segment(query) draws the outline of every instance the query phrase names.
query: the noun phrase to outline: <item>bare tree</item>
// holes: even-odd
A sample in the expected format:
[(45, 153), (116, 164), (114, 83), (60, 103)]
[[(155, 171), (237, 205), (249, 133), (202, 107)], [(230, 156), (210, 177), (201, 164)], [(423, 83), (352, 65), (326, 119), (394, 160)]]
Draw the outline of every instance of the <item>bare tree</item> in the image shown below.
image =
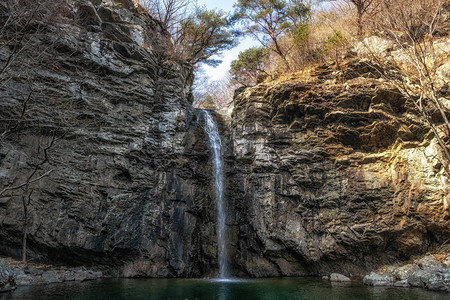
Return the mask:
[(357, 26), (358, 30), (357, 34), (360, 39), (363, 35), (363, 19), (364, 15), (368, 12), (371, 7), (376, 1), (377, 0), (348, 0), (356, 7), (357, 13)]
[(50, 140), (44, 141), (41, 137), (38, 141), (36, 151), (31, 159), (35, 161), (27, 162), (32, 168), (30, 172), (27, 176), (25, 182), (15, 186), (9, 186), (0, 191), (0, 197), (10, 191), (10, 195), (12, 198), (14, 190), (19, 190), (24, 215), (22, 227), (23, 232), (22, 237), (22, 261), (25, 262), (27, 258), (26, 254), (27, 248), (27, 238), (29, 225), (28, 222), (28, 208), (32, 199), (33, 189), (31, 189), (31, 185), (36, 182), (37, 182), (50, 175), (54, 171), (51, 169), (43, 172), (43, 167), (49, 162), (49, 150), (53, 147), (55, 140), (55, 135), (54, 133)]
[[(8, 142), (20, 140), (23, 136), (23, 132), (32, 132), (37, 141), (26, 153), (27, 175), (19, 178), (18, 182), (8, 182), (0, 188), (0, 195), (20, 200), (23, 211), (22, 261), (26, 261), (27, 239), (29, 228), (29, 207), (37, 184), (52, 173), (53, 169), (48, 169), (49, 157), (49, 151), (55, 144), (56, 135), (63, 120), (54, 115), (53, 124), (44, 124), (41, 120), (33, 118), (30, 112), (40, 107), (47, 105), (46, 109), (51, 112), (56, 102), (50, 103), (44, 103), (50, 101), (48, 95), (43, 95), (41, 84), (36, 81), (40, 69), (51, 69), (55, 63), (56, 52), (59, 45), (58, 39), (64, 37), (65, 33), (58, 25), (59, 20), (67, 2), (50, 0), (38, 1), (7, 0), (0, 3), (0, 87), (2, 94), (0, 101), (0, 147), (6, 147)], [(49, 136), (49, 129), (54, 132)]]
[(201, 77), (197, 79), (196, 84), (196, 88), (194, 94), (194, 101), (193, 106), (197, 107), (206, 108), (214, 108), (219, 110), (226, 109), (230, 104), (232, 102), (234, 90), (235, 90), (236, 86), (231, 83), (229, 76), (228, 76), (220, 80), (210, 82), (206, 77)]
[(171, 34), (174, 35), (179, 29), (180, 31), (181, 22), (186, 19), (188, 13), (190, 1), (188, 0), (138, 0), (140, 6), (152, 15), (157, 19), (161, 21)]

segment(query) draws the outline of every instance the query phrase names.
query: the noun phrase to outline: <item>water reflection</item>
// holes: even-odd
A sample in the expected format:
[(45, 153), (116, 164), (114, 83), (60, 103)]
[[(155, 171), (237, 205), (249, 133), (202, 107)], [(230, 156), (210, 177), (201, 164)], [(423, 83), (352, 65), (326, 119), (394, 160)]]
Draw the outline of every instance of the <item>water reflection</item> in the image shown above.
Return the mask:
[(448, 300), (448, 294), (429, 292), (421, 289), (395, 288), (373, 288), (355, 284), (337, 285), (332, 285), (318, 278), (276, 278), (272, 279), (240, 280), (234, 279), (230, 280), (174, 279), (114, 279), (94, 281), (79, 283), (67, 283), (28, 287), (23, 287), (12, 293), (0, 294), (0, 299), (34, 299), (38, 300), (67, 299), (76, 300), (80, 299), (105, 300), (122, 299), (130, 300), (139, 299), (204, 300), (307, 300), (335, 299), (342, 300), (352, 299), (377, 300), (420, 300), (424, 299), (431, 300)]

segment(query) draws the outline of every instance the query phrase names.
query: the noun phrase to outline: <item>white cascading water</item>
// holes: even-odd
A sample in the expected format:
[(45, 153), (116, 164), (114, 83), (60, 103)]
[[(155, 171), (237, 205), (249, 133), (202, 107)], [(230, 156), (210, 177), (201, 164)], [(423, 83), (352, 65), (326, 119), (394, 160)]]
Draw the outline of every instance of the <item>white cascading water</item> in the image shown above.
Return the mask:
[(226, 206), (224, 192), (224, 184), (223, 165), (221, 149), (221, 141), (217, 127), (213, 119), (207, 110), (202, 110), (205, 118), (205, 130), (209, 138), (212, 155), (213, 168), (215, 183), (214, 182), (217, 202), (217, 233), (218, 253), (219, 275), (219, 279), (225, 279), (230, 277), (230, 275), (227, 260), (226, 237)]

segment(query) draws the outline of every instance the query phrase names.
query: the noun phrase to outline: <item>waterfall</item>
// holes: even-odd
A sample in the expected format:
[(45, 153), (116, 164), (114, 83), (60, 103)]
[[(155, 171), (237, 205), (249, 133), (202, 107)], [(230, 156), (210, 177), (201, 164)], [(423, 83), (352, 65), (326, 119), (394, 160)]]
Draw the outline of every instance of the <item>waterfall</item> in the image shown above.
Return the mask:
[(220, 279), (230, 278), (227, 260), (226, 237), (226, 206), (224, 194), (224, 184), (223, 165), (221, 149), (221, 139), (216, 125), (210, 114), (207, 110), (202, 110), (205, 118), (205, 130), (209, 138), (212, 155), (213, 169), (215, 191), (217, 202), (217, 233), (218, 253), (219, 275)]

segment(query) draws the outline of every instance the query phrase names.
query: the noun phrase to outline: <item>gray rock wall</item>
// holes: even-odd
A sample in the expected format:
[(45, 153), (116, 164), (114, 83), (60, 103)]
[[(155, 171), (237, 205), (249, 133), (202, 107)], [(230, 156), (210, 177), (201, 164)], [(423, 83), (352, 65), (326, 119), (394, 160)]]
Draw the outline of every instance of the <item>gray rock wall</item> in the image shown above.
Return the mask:
[[(74, 3), (62, 1), (67, 15), (45, 26), (42, 34), (29, 34), (51, 59), (27, 66), (24, 62), (32, 50), (26, 49), (3, 74), (0, 107), (0, 190), (23, 184), (34, 168), (33, 164), (43, 160), (43, 151), (55, 135), (54, 145), (48, 151), (48, 162), (42, 165), (32, 179), (50, 173), (31, 184), (26, 196), (31, 193), (28, 208), (28, 256), (34, 260), (77, 265), (93, 265), (123, 276), (197, 276), (212, 272), (216, 263), (215, 232), (215, 204), (210, 183), (209, 151), (201, 124), (191, 103), (192, 68), (171, 57), (169, 37), (157, 21), (139, 12), (130, 1), (78, 1)], [(6, 191), (0, 198), (0, 254), (20, 256), (24, 215), (22, 207), (23, 188)], [(0, 62), (4, 65), (14, 49), (7, 49), (0, 54)], [(23, 117), (24, 101), (31, 92)]]

